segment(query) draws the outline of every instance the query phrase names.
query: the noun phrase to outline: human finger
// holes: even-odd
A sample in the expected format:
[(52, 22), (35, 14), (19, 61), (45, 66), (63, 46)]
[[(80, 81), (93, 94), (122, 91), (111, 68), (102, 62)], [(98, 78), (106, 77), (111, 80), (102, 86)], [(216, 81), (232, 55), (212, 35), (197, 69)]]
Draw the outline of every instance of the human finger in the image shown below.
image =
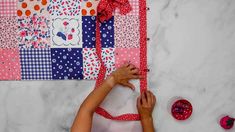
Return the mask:
[(150, 90), (151, 95), (150, 93), (151, 97), (151, 101), (153, 105), (154, 102), (154, 96)]
[(151, 94), (150, 91), (147, 91), (146, 93), (147, 99), (147, 103), (150, 107), (152, 104)]
[(153, 105), (157, 104), (156, 103), (156, 97), (153, 93)]
[(123, 67), (127, 67), (131, 64), (127, 61), (125, 63), (124, 61)]
[(141, 96), (142, 103), (143, 105), (147, 105), (146, 92), (143, 92)]
[(136, 68), (133, 64), (129, 64), (128, 69), (131, 70), (135, 69)]
[(135, 74), (139, 74), (139, 70), (140, 69), (136, 68), (130, 71), (132, 72), (130, 73)]
[(132, 75), (131, 74), (130, 79), (141, 79), (144, 78), (140, 75)]

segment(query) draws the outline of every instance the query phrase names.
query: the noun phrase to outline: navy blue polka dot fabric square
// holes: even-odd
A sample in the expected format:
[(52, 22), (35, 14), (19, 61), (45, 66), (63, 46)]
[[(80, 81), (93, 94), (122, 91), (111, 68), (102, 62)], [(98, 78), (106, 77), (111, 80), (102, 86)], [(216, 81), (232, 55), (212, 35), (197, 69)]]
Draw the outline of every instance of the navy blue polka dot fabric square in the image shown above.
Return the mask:
[[(83, 47), (86, 48), (95, 48), (96, 34), (96, 17), (94, 16), (84, 16), (82, 17), (83, 25), (82, 23), (83, 33)], [(114, 46), (114, 17), (113, 17), (108, 21), (104, 21), (106, 22), (102, 23), (100, 28), (101, 36), (102, 48), (113, 48)]]
[(52, 48), (51, 51), (52, 69), (52, 78), (55, 79), (83, 79), (83, 61), (82, 52), (82, 48)]
[(114, 46), (114, 17), (113, 17), (108, 21), (106, 21), (102, 23), (100, 29), (101, 33), (101, 37), (102, 41), (101, 40), (102, 44), (102, 48), (113, 48)]
[(96, 32), (96, 17), (94, 16), (83, 16), (82, 19), (83, 23), (82, 24), (83, 34), (82, 32), (83, 36), (82, 34), (83, 40), (83, 47), (86, 48), (95, 48)]

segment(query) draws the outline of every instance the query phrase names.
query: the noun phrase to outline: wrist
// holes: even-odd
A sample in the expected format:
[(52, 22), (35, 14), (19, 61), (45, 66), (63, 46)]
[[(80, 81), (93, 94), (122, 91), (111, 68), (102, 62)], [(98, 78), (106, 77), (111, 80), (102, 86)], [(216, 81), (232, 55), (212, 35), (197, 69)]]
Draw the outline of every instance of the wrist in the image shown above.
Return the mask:
[(143, 115), (145, 116), (141, 116), (141, 121), (148, 122), (153, 120), (152, 116), (150, 115)]
[(112, 75), (111, 75), (106, 79), (109, 84), (110, 87), (114, 87), (117, 83), (115, 80), (114, 76)]
[(154, 132), (154, 129), (153, 120), (152, 116), (150, 117), (141, 118), (141, 123), (143, 128), (143, 132)]

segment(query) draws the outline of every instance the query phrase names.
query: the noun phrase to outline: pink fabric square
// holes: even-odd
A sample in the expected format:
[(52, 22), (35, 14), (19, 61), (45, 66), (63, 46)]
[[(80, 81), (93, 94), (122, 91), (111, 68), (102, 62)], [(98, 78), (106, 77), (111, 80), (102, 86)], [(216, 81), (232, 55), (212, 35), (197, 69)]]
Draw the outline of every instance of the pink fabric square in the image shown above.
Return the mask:
[[(129, 0), (131, 7), (132, 7), (132, 11), (127, 14), (128, 15), (140, 16), (139, 15), (139, 0)], [(119, 9), (116, 9), (114, 13), (115, 17), (117, 15), (120, 15), (120, 13)]]
[(0, 49), (0, 80), (20, 80), (21, 78), (21, 71), (20, 64), (19, 53), (19, 49), (17, 48), (13, 48), (15, 49)]
[(15, 0), (1, 0), (0, 3), (0, 16), (16, 16), (17, 8), (17, 1)]
[(1, 30), (0, 35), (0, 48), (16, 48), (18, 47), (17, 34), (17, 18), (15, 17), (0, 17), (0, 32)]
[(129, 62), (139, 68), (140, 66), (140, 49), (138, 48), (116, 48), (115, 51), (115, 66), (116, 68), (121, 67), (124, 63)]
[(114, 33), (115, 47), (130, 48), (139, 48), (140, 42), (140, 36), (139, 21), (139, 17), (137, 16), (115, 16), (114, 21)]

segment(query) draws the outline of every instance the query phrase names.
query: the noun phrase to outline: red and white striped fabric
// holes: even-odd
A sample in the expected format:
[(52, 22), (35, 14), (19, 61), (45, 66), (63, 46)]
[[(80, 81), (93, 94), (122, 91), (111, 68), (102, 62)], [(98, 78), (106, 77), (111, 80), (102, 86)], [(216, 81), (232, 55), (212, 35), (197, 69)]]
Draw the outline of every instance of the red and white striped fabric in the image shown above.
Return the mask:
[(0, 0), (0, 16), (8, 16), (6, 17), (16, 16), (17, 8), (17, 1), (15, 0)]

